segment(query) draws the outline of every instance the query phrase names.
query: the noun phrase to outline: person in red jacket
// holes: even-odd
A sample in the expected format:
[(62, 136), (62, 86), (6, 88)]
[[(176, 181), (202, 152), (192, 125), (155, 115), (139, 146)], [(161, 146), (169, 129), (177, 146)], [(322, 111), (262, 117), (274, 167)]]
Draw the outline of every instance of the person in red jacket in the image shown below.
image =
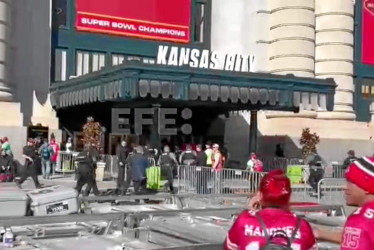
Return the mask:
[(374, 157), (363, 157), (350, 164), (346, 172), (347, 185), (345, 191), (345, 197), (347, 205), (356, 206), (360, 207), (355, 212), (348, 217), (343, 231), (330, 231), (318, 229), (315, 229), (315, 234), (318, 239), (329, 241), (341, 244), (341, 250), (351, 250), (349, 249), (365, 250), (374, 249), (374, 233), (373, 229), (374, 221)]
[(51, 139), (50, 147), (52, 147), (54, 153), (53, 154), (51, 158), (53, 175), (55, 175), (56, 166), (57, 164), (57, 160), (60, 149), (58, 144), (57, 144), (55, 139), (53, 139), (55, 138)]
[(290, 181), (285, 175), (282, 170), (275, 170), (270, 172), (261, 180), (259, 192), (251, 201), (251, 205), (258, 205), (263, 209), (259, 210), (252, 208), (243, 212), (237, 219), (228, 233), (224, 246), (225, 250), (257, 250), (267, 245), (271, 236), (275, 238), (271, 241), (280, 245), (286, 245), (287, 241), (285, 238), (279, 236), (281, 230), (283, 235), (292, 241), (291, 248), (299, 250), (312, 250), (317, 249), (317, 244), (311, 227), (307, 221), (299, 218), (289, 210), (291, 191), (291, 186)]

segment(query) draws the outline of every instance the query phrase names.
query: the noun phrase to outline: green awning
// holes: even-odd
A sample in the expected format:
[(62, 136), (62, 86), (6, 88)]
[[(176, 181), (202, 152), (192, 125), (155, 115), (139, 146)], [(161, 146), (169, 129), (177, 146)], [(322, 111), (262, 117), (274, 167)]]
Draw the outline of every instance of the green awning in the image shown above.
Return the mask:
[(283, 76), (270, 74), (256, 73), (244, 73), (213, 70), (193, 70), (189, 68), (170, 67), (134, 62), (128, 62), (122, 65), (108, 68), (103, 70), (63, 82), (52, 83), (51, 92), (52, 105), (58, 109), (98, 102), (131, 100), (143, 98), (160, 98), (173, 100), (233, 103), (247, 104), (249, 109), (253, 105), (258, 105), (279, 110), (303, 107), (302, 108), (308, 110), (332, 110), (336, 84), (332, 79), (299, 78), (292, 75)]

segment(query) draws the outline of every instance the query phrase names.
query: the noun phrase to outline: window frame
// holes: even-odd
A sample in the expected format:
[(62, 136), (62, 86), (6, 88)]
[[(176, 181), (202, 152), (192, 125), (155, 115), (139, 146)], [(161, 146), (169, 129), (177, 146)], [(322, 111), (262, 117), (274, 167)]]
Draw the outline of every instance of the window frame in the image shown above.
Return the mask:
[[(212, 0), (195, 0), (192, 2), (191, 11), (191, 41), (190, 43), (194, 45), (199, 45), (204, 48), (208, 49), (210, 48), (211, 40), (211, 16), (212, 4)], [(198, 4), (202, 4), (204, 5), (203, 16), (203, 29), (202, 42), (195, 39), (196, 37), (196, 23), (197, 19), (196, 15), (198, 14), (196, 10), (197, 10), (197, 6)]]
[(56, 30), (60, 29), (64, 29), (69, 30), (71, 27), (72, 22), (71, 18), (72, 4), (71, 0), (64, 0), (62, 1), (66, 1), (66, 11), (65, 15), (66, 17), (66, 21), (65, 25), (62, 25), (54, 27), (53, 24), (57, 23), (57, 18), (56, 20), (57, 14), (56, 16), (55, 12), (57, 8), (57, 2), (62, 0), (52, 0), (51, 6), (52, 8), (52, 29)]

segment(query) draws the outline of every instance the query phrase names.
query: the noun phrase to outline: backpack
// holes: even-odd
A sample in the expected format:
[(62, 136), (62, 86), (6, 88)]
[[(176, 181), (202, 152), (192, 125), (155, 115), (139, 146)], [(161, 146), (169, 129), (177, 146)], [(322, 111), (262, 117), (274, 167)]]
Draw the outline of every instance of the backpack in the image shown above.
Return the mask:
[(42, 153), (42, 155), (43, 159), (48, 160), (50, 159), (50, 154), (49, 145), (48, 145), (44, 147)]
[[(264, 232), (267, 241), (266, 245), (259, 249), (262, 250), (293, 250), (292, 245), (292, 244), (295, 239), (297, 232), (298, 231), (300, 227), (301, 220), (298, 216), (297, 218), (297, 223), (295, 228), (292, 234), (291, 238), (288, 237), (286, 232), (282, 230), (279, 230), (275, 231), (270, 237), (269, 235), (263, 220), (259, 214), (257, 212), (256, 216)], [(286, 240), (287, 244), (286, 245), (279, 243), (274, 243), (272, 240), (276, 238), (282, 238)]]

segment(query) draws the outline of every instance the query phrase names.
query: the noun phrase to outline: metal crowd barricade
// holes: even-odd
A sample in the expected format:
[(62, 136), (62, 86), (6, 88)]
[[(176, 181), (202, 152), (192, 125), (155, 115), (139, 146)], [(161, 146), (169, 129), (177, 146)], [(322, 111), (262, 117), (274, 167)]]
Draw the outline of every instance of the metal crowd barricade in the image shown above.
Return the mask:
[(321, 180), (320, 180), (318, 184), (318, 202), (321, 203), (339, 204), (344, 203), (344, 192), (346, 183), (346, 179), (340, 178), (341, 179), (333, 178), (325, 178)]
[(281, 169), (286, 172), (287, 170), (288, 162), (287, 158), (261, 158), (262, 163), (263, 161), (264, 172), (269, 172), (275, 169)]
[(181, 193), (213, 194), (233, 194), (253, 193), (258, 189), (263, 173), (252, 172), (243, 170), (227, 169), (223, 169), (222, 171), (218, 172), (209, 167), (189, 166), (179, 166), (178, 177), (178, 192)]
[(75, 162), (76, 157), (78, 154), (78, 152), (73, 152), (59, 151), (57, 158), (56, 170), (54, 171), (57, 173), (62, 173), (63, 175), (68, 174), (72, 174), (76, 172), (76, 160)]
[(341, 164), (338, 162), (331, 162), (331, 165), (333, 169), (333, 172), (332, 177), (335, 178), (345, 178), (345, 169), (343, 169), (343, 164)]
[(99, 160), (104, 162), (105, 163), (104, 176), (105, 179), (109, 178), (113, 179), (118, 177), (118, 157), (114, 155), (100, 155), (100, 159)]
[(295, 158), (291, 158), (293, 159), (289, 159), (288, 162), (289, 165), (304, 165), (304, 161), (303, 159)]

